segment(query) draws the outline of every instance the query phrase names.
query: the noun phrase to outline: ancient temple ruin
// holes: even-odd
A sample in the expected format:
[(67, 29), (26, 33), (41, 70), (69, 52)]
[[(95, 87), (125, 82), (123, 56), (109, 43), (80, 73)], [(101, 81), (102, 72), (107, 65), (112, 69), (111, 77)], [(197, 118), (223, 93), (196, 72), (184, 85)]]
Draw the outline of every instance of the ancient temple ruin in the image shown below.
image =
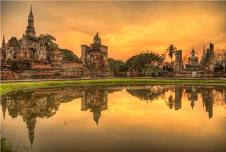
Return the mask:
[(82, 45), (82, 56), (80, 60), (72, 51), (65, 49), (59, 48), (57, 43), (55, 43), (55, 38), (48, 34), (44, 35), (42, 34), (37, 37), (35, 30), (34, 17), (32, 8), (31, 6), (28, 17), (26, 30), (20, 40), (15, 37), (11, 37), (6, 43), (4, 35), (3, 38), (2, 45), (0, 50), (1, 64), (1, 79), (23, 79), (50, 78), (48, 79), (57, 78), (72, 78), (96, 76), (108, 76), (108, 47), (101, 44), (101, 40), (97, 32), (94, 38), (94, 42), (90, 46)]
[(206, 49), (204, 48), (202, 56), (200, 63), (200, 67), (204, 70), (209, 71), (213, 71), (214, 69), (215, 60), (214, 45), (213, 43), (210, 43), (209, 46), (210, 47)]
[(185, 69), (189, 71), (195, 71), (199, 70), (199, 67), (198, 58), (199, 57), (195, 56), (195, 50), (193, 49), (192, 48), (191, 55), (188, 59), (188, 65), (187, 63)]
[(13, 37), (8, 40), (8, 43), (5, 42), (5, 38), (3, 36), (3, 40), (1, 50), (1, 66), (2, 68), (6, 68), (12, 66), (12, 64), (17, 64), (18, 68), (30, 68), (36, 63), (48, 63), (52, 66), (61, 66), (62, 54), (62, 53), (58, 47), (58, 45), (54, 43), (50, 47), (47, 41), (43, 35), (37, 36), (36, 35), (34, 23), (34, 16), (32, 11), (32, 7), (31, 6), (30, 11), (28, 17), (27, 25), (25, 33), (21, 39), (17, 39), (16, 37)]
[(196, 52), (195, 49), (192, 49), (191, 54), (187, 59), (188, 62), (184, 66), (182, 58), (182, 50), (177, 50), (174, 52), (175, 60), (173, 74), (171, 73), (170, 72), (171, 76), (178, 77), (215, 77), (219, 75), (220, 76), (224, 76), (224, 74), (220, 73), (216, 73), (216, 58), (214, 50), (214, 44), (212, 43), (210, 43), (207, 49), (204, 47), (202, 56), (201, 57), (200, 62), (198, 56), (196, 56)]
[(109, 75), (108, 64), (108, 47), (104, 45), (101, 44), (101, 40), (98, 33), (97, 32), (93, 39), (93, 43), (89, 46), (85, 45), (81, 45), (81, 60), (86, 67), (91, 71), (92, 75), (102, 76), (106, 76)]
[(182, 50), (177, 50), (174, 52), (175, 56), (175, 67), (174, 65), (175, 71), (177, 71), (178, 72), (182, 70), (183, 68), (182, 52)]

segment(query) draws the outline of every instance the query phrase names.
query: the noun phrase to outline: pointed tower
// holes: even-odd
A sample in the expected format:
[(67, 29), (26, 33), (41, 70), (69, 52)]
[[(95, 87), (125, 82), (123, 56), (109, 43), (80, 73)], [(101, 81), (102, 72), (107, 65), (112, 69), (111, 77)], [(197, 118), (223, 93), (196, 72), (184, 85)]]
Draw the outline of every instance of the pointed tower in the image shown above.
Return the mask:
[(28, 16), (28, 23), (26, 31), (26, 36), (28, 36), (35, 37), (36, 31), (35, 33), (34, 22), (34, 17), (32, 11), (32, 6), (31, 6), (29, 15)]
[(4, 121), (5, 119), (6, 112), (7, 106), (7, 105), (6, 101), (7, 103), (6, 98), (4, 95), (1, 100), (3, 101), (1, 103), (3, 115)]
[(203, 55), (205, 54), (205, 45), (204, 43)]
[(6, 56), (6, 45), (4, 36), (3, 34), (3, 39), (1, 48), (0, 49), (0, 59), (1, 65), (4, 65), (3, 62), (5, 60)]
[(31, 147), (32, 147), (35, 136), (34, 132), (35, 130), (36, 121), (36, 117), (29, 117), (29, 115), (27, 119), (26, 117), (26, 121), (28, 132), (28, 136), (30, 141)]
[(94, 39), (94, 44), (99, 45), (101, 45), (101, 40), (97, 31), (96, 36), (95, 34), (93, 41)]
[(202, 66), (204, 66), (203, 63), (204, 65), (205, 55), (206, 54), (205, 43), (204, 45), (203, 52), (201, 57), (200, 64)]
[(195, 56), (195, 52), (194, 47), (191, 52), (191, 56)]
[(6, 109), (6, 105), (2, 105), (3, 117), (5, 121)]
[(191, 101), (191, 105), (192, 111), (195, 105), (194, 100)]
[(2, 49), (6, 49), (6, 45), (4, 35), (3, 35), (2, 48)]
[(97, 109), (93, 109), (93, 118), (97, 125), (98, 125), (100, 117), (101, 117), (101, 110)]

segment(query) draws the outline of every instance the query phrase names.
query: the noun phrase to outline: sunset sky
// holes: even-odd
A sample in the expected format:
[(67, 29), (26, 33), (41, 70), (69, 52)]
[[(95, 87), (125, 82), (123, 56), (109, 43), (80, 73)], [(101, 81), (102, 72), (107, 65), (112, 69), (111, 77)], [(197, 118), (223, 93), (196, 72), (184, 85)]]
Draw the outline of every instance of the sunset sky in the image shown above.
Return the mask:
[(76, 55), (80, 56), (80, 44), (92, 44), (94, 33), (99, 32), (103, 44), (109, 46), (109, 57), (125, 60), (134, 55), (146, 50), (163, 53), (169, 44), (174, 44), (178, 49), (182, 49), (184, 55), (189, 53), (194, 46), (198, 55), (201, 55), (203, 46), (209, 42), (213, 42), (217, 51), (223, 51), (226, 47), (226, 2), (111, 2), (61, 2), (31, 2), (1, 2), (1, 40), (4, 33), (6, 40), (15, 35), (19, 40), (25, 32), (30, 5), (33, 5), (33, 12), (35, 20), (35, 27), (37, 35), (48, 33), (56, 38), (60, 48), (66, 48), (72, 50)]

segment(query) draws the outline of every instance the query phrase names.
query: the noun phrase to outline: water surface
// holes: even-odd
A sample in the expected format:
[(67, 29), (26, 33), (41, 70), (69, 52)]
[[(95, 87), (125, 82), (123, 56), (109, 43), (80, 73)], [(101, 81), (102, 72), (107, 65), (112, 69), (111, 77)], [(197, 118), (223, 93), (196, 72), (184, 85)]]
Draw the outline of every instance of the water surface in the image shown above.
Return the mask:
[(102, 86), (71, 87), (63, 88), (43, 89), (27, 90), (9, 93), (1, 97), (1, 107), (2, 111), (1, 118), (1, 131), (2, 137), (6, 138), (13, 148), (19, 152), (29, 151), (42, 152), (128, 152), (172, 151), (203, 152), (215, 151), (218, 152), (226, 150), (226, 86), (218, 86), (156, 85), (146, 85), (144, 86), (116, 86), (112, 87)]

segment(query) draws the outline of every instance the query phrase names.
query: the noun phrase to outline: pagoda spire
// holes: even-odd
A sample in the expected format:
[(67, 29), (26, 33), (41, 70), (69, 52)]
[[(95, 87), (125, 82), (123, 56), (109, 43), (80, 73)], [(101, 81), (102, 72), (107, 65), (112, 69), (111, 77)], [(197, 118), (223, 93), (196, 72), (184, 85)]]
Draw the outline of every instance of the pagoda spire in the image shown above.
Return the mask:
[(30, 14), (32, 14), (32, 6), (31, 4), (30, 10)]
[(34, 18), (32, 10), (32, 6), (31, 4), (30, 11), (28, 17), (28, 23), (26, 31), (26, 36), (30, 36), (34, 37), (36, 33), (35, 31), (34, 24)]
[(97, 109), (94, 109), (93, 116), (93, 118), (97, 125), (98, 125), (100, 117), (101, 117), (101, 111)]
[(193, 48), (191, 52), (191, 55), (194, 56), (195, 56), (195, 49)]
[(204, 43), (203, 54), (204, 56), (205, 53), (205, 45)]
[(7, 107), (6, 102), (4, 99), (2, 103), (2, 107), (3, 117), (5, 121), (6, 109)]
[(30, 142), (31, 148), (32, 148), (35, 136), (35, 129), (36, 121), (36, 117), (28, 117), (27, 119), (26, 117), (26, 122), (28, 131), (28, 135)]
[(97, 31), (96, 36), (95, 34), (93, 41), (94, 39), (94, 44), (96, 44), (100, 45), (101, 44), (101, 40), (99, 36), (99, 33)]
[(5, 38), (3, 34), (2, 48), (5, 49), (6, 47)]

